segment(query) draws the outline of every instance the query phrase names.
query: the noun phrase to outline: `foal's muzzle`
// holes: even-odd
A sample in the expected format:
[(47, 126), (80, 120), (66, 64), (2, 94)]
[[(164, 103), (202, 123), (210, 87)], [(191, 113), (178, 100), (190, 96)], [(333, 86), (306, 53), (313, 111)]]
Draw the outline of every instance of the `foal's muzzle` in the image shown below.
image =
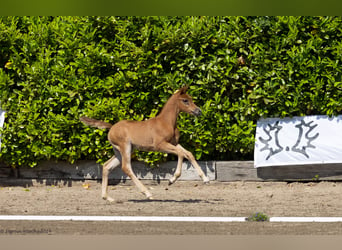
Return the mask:
[(192, 114), (196, 116), (200, 116), (202, 113), (201, 109), (197, 107), (196, 109), (192, 111)]

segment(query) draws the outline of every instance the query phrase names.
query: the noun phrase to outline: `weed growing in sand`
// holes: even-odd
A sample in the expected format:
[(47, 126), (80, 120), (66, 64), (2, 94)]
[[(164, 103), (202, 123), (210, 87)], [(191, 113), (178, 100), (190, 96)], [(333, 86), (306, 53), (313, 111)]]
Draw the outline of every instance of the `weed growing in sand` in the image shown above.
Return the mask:
[(245, 219), (248, 221), (269, 221), (269, 217), (265, 214), (260, 212), (257, 212), (253, 214), (247, 218)]

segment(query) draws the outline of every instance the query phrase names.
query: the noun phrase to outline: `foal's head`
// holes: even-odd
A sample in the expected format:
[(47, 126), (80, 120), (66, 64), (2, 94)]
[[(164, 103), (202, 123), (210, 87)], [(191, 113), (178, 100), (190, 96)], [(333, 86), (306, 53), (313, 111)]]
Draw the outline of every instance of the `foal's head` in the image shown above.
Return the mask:
[(197, 106), (195, 105), (191, 97), (186, 92), (188, 88), (188, 86), (185, 86), (178, 90), (174, 95), (177, 99), (177, 103), (178, 107), (181, 112), (184, 112), (197, 116), (201, 115), (202, 113), (201, 109)]

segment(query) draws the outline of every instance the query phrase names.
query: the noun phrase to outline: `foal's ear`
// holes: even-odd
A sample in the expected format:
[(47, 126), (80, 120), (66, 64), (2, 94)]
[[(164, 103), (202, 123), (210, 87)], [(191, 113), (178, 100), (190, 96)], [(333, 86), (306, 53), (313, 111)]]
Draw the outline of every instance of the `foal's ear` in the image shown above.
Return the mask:
[(177, 91), (177, 93), (178, 91), (180, 95), (185, 94), (187, 91), (189, 87), (190, 86), (184, 86)]

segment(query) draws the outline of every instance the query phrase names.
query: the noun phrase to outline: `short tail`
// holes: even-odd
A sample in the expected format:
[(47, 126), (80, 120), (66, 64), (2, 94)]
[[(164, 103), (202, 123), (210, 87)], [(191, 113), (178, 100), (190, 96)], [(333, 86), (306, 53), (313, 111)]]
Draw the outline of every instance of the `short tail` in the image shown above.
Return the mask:
[(94, 127), (102, 129), (110, 129), (113, 125), (109, 123), (102, 121), (90, 118), (83, 116), (84, 117), (80, 117), (80, 119), (84, 124)]

